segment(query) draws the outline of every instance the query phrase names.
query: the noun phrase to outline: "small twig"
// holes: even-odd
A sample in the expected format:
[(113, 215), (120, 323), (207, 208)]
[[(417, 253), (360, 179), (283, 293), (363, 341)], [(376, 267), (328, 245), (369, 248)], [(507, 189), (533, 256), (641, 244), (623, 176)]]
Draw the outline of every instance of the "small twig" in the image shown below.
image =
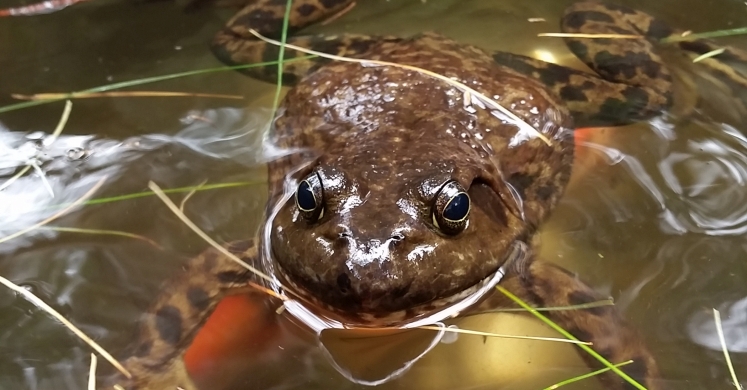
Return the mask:
[(36, 101), (34, 100), (69, 99), (98, 98), (125, 97), (204, 97), (211, 98), (234, 99), (239, 100), (244, 98), (244, 96), (238, 95), (213, 94), (205, 93), (175, 92), (163, 91), (129, 91), (125, 92), (111, 92), (89, 93), (42, 93), (30, 95), (16, 94), (10, 95), (15, 99)]
[(180, 203), (179, 210), (183, 213), (186, 202), (200, 189), (207, 183), (207, 179), (205, 179), (188, 193), (182, 200)]
[[(563, 381), (550, 386), (543, 390), (553, 390), (565, 385), (572, 383), (595, 376), (611, 370), (612, 369), (608, 367), (606, 367), (601, 369)], [(616, 367), (621, 367), (633, 363), (633, 360), (630, 360), (614, 365)]]
[(577, 344), (593, 345), (591, 343), (577, 340), (573, 340), (558, 338), (552, 338), (528, 336), (508, 335), (486, 332), (456, 328), (445, 328), (434, 326), (421, 326), (417, 328), (420, 329), (452, 332), (455, 333), (459, 333), (482, 336), (502, 338), (517, 339), (527, 340), (548, 341)]
[(84, 202), (94, 194), (99, 189), (106, 179), (105, 175), (87, 192), (80, 198), (65, 208), (42, 221), (27, 228), (21, 230), (13, 234), (6, 236), (0, 238), (0, 243), (3, 243), (18, 237), (49, 223), (66, 214), (71, 210)]
[(124, 375), (128, 378), (132, 377), (131, 373), (127, 370), (105, 350), (73, 324), (47, 304), (28, 290), (13, 283), (0, 275), (0, 283), (24, 297), (24, 298), (50, 315), (59, 321), (102, 356), (107, 360)]
[(91, 360), (89, 372), (88, 390), (96, 390), (96, 376), (97, 362), (97, 358), (95, 354), (91, 353)]
[(391, 66), (415, 71), (443, 81), (459, 89), (463, 92), (467, 91), (493, 108), (507, 116), (520, 128), (528, 131), (534, 134), (548, 145), (551, 145), (550, 140), (543, 134), (515, 114), (492, 99), (468, 86), (462, 83), (437, 73), (421, 68), (413, 66), (385, 61), (362, 59), (358, 59), (325, 53), (290, 44), (286, 44), (263, 36), (253, 29), (248, 29), (250, 33), (259, 39), (272, 44), (296, 50), (301, 52), (335, 60), (349, 62), (364, 64), (372, 64), (382, 66)]
[(743, 389), (737, 378), (728, 350), (723, 332), (720, 314), (718, 310), (714, 308), (713, 310), (714, 318), (716, 326), (717, 333), (721, 344), (725, 359), (734, 385), (737, 390), (741, 390)]
[(164, 193), (158, 185), (152, 181), (149, 181), (148, 186), (164, 203), (177, 217), (199, 236), (224, 255), (261, 278), (274, 284), (274, 280), (254, 267), (243, 261), (211, 238), (198, 227), (187, 217), (179, 209)]
[(549, 37), (572, 38), (577, 38), (600, 39), (640, 39), (645, 37), (640, 35), (624, 34), (593, 34), (571, 33), (541, 33), (536, 35), (539, 37)]

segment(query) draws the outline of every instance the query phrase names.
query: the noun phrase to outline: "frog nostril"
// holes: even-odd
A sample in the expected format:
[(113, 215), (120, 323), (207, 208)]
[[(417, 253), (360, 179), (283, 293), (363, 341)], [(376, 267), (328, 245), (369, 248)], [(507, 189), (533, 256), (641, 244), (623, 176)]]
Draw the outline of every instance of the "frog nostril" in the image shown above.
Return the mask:
[(395, 233), (391, 235), (391, 239), (395, 241), (396, 242), (403, 241), (405, 238), (404, 234), (400, 233)]

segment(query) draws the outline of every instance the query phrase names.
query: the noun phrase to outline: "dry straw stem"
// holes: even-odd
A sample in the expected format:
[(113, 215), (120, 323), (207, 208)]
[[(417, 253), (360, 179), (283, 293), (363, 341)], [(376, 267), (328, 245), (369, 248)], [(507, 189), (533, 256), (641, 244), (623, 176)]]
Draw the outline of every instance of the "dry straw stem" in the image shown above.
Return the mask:
[(36, 306), (59, 321), (113, 365), (116, 368), (127, 378), (133, 377), (125, 368), (106, 351), (67, 319), (29, 291), (13, 283), (0, 275), (0, 283), (19, 294)]
[[(72, 107), (72, 102), (69, 100), (67, 100), (60, 119), (55, 129), (49, 138), (44, 141), (44, 146), (46, 147), (52, 144), (56, 140), (63, 130), (66, 125), (70, 115)], [(32, 166), (37, 164), (28, 164), (20, 171), (0, 186), (0, 191), (4, 190), (19, 178), (25, 174)]]
[(692, 62), (695, 63), (699, 62), (708, 58), (710, 58), (721, 54), (727, 49), (723, 48), (713, 50), (703, 54), (693, 59)]
[(182, 200), (179, 206), (179, 210), (183, 213), (187, 201), (199, 190), (207, 183), (207, 179), (205, 179), (188, 193)]
[(96, 390), (96, 376), (97, 362), (97, 358), (95, 354), (91, 353), (91, 360), (89, 372), (88, 390)]
[(259, 270), (243, 261), (219, 244), (205, 233), (198, 227), (183, 213), (178, 208), (156, 183), (149, 181), (148, 186), (164, 203), (175, 215), (200, 237), (224, 255), (261, 278), (274, 284), (274, 280)]
[(578, 38), (601, 39), (640, 39), (645, 38), (640, 35), (624, 34), (592, 34), (570, 33), (540, 33), (536, 35), (539, 37), (549, 37), (572, 38)]
[(487, 332), (456, 328), (451, 328), (447, 327), (445, 328), (434, 326), (420, 326), (419, 329), (439, 331), (443, 330), (449, 332), (466, 334), (490, 337), (527, 340), (548, 341), (566, 343), (591, 345), (591, 343), (582, 341), (557, 338), (527, 336), (509, 335)]
[(737, 390), (741, 390), (743, 389), (739, 382), (734, 369), (728, 350), (723, 332), (720, 314), (718, 310), (714, 308), (713, 310), (717, 333), (720, 341), (726, 362), (734, 385)]
[(90, 93), (83, 92), (81, 93), (42, 93), (30, 95), (18, 94), (11, 94), (12, 97), (19, 100), (43, 100), (64, 99), (99, 98), (122, 97), (205, 97), (210, 98), (233, 99), (240, 100), (245, 98), (240, 95), (211, 94), (207, 93), (176, 92), (164, 91), (128, 91), (126, 92), (112, 92)]
[(481, 100), (485, 104), (509, 117), (518, 127), (535, 135), (548, 145), (551, 145), (550, 140), (543, 134), (513, 113), (492, 99), (468, 86), (462, 83), (437, 73), (421, 68), (413, 66), (385, 61), (361, 59), (357, 59), (320, 52), (290, 44), (280, 42), (263, 36), (253, 29), (249, 29), (250, 33), (259, 39), (264, 41), (281, 47), (285, 47), (305, 53), (340, 61), (351, 62), (367, 65), (371, 64), (375, 65), (396, 67), (411, 70), (443, 81), (459, 89), (463, 92), (468, 92)]

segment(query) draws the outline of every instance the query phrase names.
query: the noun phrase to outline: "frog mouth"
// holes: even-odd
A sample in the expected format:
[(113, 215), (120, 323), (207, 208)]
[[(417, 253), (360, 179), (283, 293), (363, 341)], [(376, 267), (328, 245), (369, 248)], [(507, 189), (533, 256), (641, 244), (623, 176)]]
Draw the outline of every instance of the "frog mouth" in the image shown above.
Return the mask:
[(408, 309), (383, 313), (347, 312), (323, 302), (303, 287), (294, 282), (283, 273), (282, 267), (275, 267), (273, 274), (277, 286), (282, 285), (293, 291), (292, 296), (300, 299), (288, 299), (283, 302), (285, 310), (297, 320), (318, 334), (327, 329), (353, 329), (358, 328), (411, 329), (423, 326), (437, 324), (442, 321), (456, 317), (468, 310), (494, 289), (510, 269), (521, 263), (528, 253), (527, 245), (521, 241), (517, 241), (512, 244), (503, 264), (498, 270), (470, 287), (455, 294), (428, 302)]

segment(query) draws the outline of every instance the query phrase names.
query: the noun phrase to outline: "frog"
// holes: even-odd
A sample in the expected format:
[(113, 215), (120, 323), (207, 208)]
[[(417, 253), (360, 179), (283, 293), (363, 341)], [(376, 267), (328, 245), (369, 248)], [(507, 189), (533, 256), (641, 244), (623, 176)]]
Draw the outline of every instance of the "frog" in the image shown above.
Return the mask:
[[(537, 257), (537, 231), (561, 199), (572, 171), (574, 153), (573, 130), (577, 126), (626, 124), (654, 117), (672, 105), (672, 75), (655, 48), (657, 40), (680, 33), (649, 14), (613, 3), (586, 1), (571, 5), (560, 19), (563, 32), (635, 34), (639, 39), (566, 38), (569, 48), (595, 72), (581, 71), (514, 54), (488, 51), (430, 32), (407, 38), (350, 34), (301, 36), (299, 30), (343, 10), (352, 0), (295, 0), (287, 11), (287, 0), (252, 0), (213, 38), (213, 53), (230, 65), (275, 61), (279, 48), (259, 39), (253, 32), (278, 39), (288, 10), (289, 44), (364, 62), (337, 61), (321, 57), (300, 59), (306, 54), (287, 49), (282, 81), (291, 86), (280, 107), (267, 142), (286, 153), (268, 163), (268, 199), (264, 223), (257, 236), (208, 249), (188, 262), (162, 288), (141, 322), (138, 335), (124, 363), (132, 378), (119, 382), (132, 389), (194, 388), (183, 363), (184, 352), (221, 299), (230, 294), (257, 293), (256, 285), (269, 286), (344, 326), (370, 328), (404, 327), (517, 305), (504, 294), (494, 292), (497, 285), (534, 307), (576, 307), (605, 299), (574, 273)], [(592, 343), (595, 351), (612, 363), (634, 361), (621, 369), (648, 389), (664, 389), (656, 360), (637, 330), (612, 305), (549, 311), (546, 315), (577, 338)], [(606, 389), (628, 389), (631, 385), (613, 372), (598, 375)], [(274, 82), (278, 76), (276, 64), (243, 71), (253, 77)], [(706, 53), (717, 45), (707, 41), (679, 43), (681, 50)], [(744, 60), (742, 52), (725, 47), (720, 57)], [(582, 353), (589, 366), (598, 369), (600, 362)], [(268, 282), (256, 270), (272, 276)]]

